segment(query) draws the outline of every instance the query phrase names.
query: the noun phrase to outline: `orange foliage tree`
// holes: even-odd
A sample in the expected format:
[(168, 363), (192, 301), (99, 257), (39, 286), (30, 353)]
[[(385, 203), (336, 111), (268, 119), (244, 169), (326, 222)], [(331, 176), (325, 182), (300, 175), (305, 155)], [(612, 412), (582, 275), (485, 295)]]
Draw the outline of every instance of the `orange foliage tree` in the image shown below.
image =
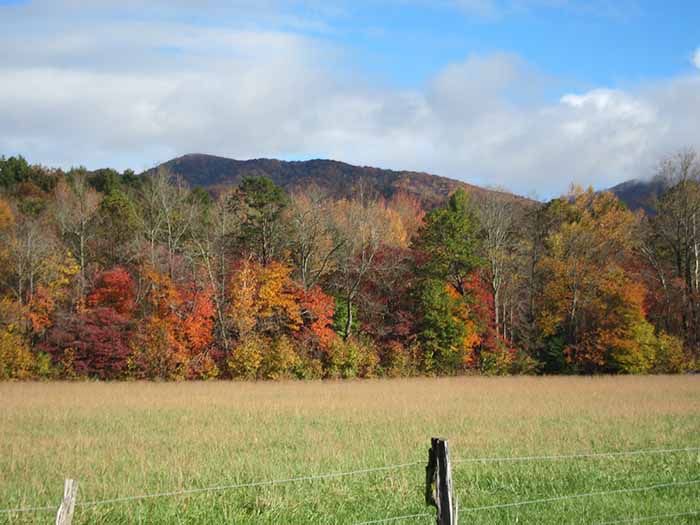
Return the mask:
[(211, 290), (200, 290), (193, 282), (185, 286), (176, 286), (168, 275), (149, 269), (144, 274), (149, 287), (146, 301), (149, 312), (143, 323), (142, 331), (138, 340), (139, 369), (148, 377), (155, 377), (178, 380), (199, 377), (215, 377), (218, 373), (218, 369), (210, 352), (213, 341), (214, 309)]

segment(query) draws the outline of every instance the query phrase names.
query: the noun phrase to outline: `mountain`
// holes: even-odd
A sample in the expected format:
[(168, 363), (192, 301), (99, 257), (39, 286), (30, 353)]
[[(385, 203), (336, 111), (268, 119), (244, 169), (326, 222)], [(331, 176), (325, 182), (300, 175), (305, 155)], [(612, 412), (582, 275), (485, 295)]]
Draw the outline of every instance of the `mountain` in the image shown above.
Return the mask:
[(633, 179), (619, 184), (607, 190), (614, 194), (632, 210), (642, 209), (648, 213), (653, 213), (653, 203), (661, 194), (666, 189), (667, 185), (663, 178), (657, 177), (648, 180)]
[[(415, 196), (427, 207), (432, 207), (444, 202), (447, 196), (458, 188), (462, 188), (473, 194), (482, 194), (493, 191), (459, 181), (427, 173), (408, 171), (396, 171), (371, 167), (362, 167), (331, 160), (283, 161), (272, 159), (237, 160), (204, 154), (189, 154), (168, 161), (145, 173), (148, 174), (162, 167), (182, 177), (193, 187), (202, 187), (214, 192), (238, 183), (243, 176), (266, 176), (278, 185), (288, 190), (303, 189), (315, 185), (327, 193), (335, 197), (349, 197), (360, 180), (369, 184), (371, 189), (385, 197), (389, 197), (399, 190)], [(506, 198), (526, 202), (526, 199), (504, 192), (494, 192)]]

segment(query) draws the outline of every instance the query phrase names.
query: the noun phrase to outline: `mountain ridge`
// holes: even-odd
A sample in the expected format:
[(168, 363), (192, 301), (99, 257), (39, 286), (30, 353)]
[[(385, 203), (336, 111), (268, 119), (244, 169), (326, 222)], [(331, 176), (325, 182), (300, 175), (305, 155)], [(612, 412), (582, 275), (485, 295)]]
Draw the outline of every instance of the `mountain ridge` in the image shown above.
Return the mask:
[(642, 209), (648, 214), (654, 214), (654, 201), (668, 188), (668, 183), (661, 177), (654, 177), (650, 179), (632, 179), (625, 181), (605, 190), (614, 194), (632, 210)]
[(359, 181), (369, 181), (373, 190), (387, 198), (399, 191), (413, 195), (429, 208), (439, 205), (456, 189), (461, 188), (473, 194), (496, 193), (504, 198), (531, 203), (530, 199), (505, 191), (487, 188), (454, 179), (419, 171), (386, 169), (368, 166), (360, 166), (329, 159), (316, 159), (293, 161), (265, 158), (242, 160), (200, 153), (190, 153), (167, 161), (145, 172), (147, 174), (164, 167), (174, 174), (179, 175), (191, 185), (201, 187), (216, 192), (226, 187), (237, 184), (244, 176), (265, 176), (289, 191), (314, 185), (335, 197), (349, 197)]
[[(512, 199), (522, 203), (532, 203), (532, 199), (504, 190), (485, 187), (431, 173), (411, 170), (396, 170), (367, 166), (356, 165), (332, 159), (286, 160), (265, 157), (242, 160), (202, 153), (189, 153), (166, 161), (143, 173), (149, 175), (162, 167), (181, 177), (193, 187), (201, 187), (215, 193), (238, 183), (244, 176), (265, 176), (288, 191), (307, 188), (312, 185), (337, 198), (350, 197), (357, 184), (369, 180), (371, 189), (386, 198), (400, 191), (413, 195), (426, 207), (431, 208), (443, 203), (452, 192), (459, 188), (476, 195), (497, 194), (506, 199)], [(663, 179), (656, 177), (649, 180), (641, 179), (630, 179), (604, 190), (614, 194), (632, 210), (642, 209), (648, 213), (653, 213), (653, 202), (667, 187)]]

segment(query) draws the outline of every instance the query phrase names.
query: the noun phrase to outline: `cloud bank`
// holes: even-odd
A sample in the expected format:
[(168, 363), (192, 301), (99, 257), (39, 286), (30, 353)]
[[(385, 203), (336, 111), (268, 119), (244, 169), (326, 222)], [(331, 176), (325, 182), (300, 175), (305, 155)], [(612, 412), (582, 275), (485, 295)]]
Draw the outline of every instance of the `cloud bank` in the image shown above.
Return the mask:
[[(127, 2), (118, 8), (123, 16), (105, 18), (85, 9), (83, 1), (68, 0), (51, 4), (5, 7), (0, 28), (0, 47), (7, 52), (0, 55), (0, 153), (25, 155), (32, 161), (64, 166), (79, 164), (141, 169), (183, 153), (202, 152), (237, 158), (271, 157), (294, 158), (328, 157), (356, 164), (426, 171), (484, 185), (504, 186), (521, 193), (548, 196), (565, 191), (571, 182), (606, 187), (627, 179), (651, 175), (658, 158), (682, 146), (698, 146), (700, 114), (700, 75), (692, 74), (618, 90), (603, 87), (551, 97), (556, 82), (514, 54), (473, 55), (443, 68), (420, 88), (402, 89), (371, 79), (353, 65), (347, 51), (325, 39), (323, 17), (313, 22), (314, 31), (294, 29), (312, 22), (278, 10), (263, 12), (253, 24), (243, 20), (235, 27), (183, 20), (180, 2), (171, 3), (172, 16), (130, 16)], [(28, 21), (33, 9), (43, 11), (54, 6), (55, 16), (45, 27)], [(212, 9), (246, 8), (246, 2), (212, 3)]]

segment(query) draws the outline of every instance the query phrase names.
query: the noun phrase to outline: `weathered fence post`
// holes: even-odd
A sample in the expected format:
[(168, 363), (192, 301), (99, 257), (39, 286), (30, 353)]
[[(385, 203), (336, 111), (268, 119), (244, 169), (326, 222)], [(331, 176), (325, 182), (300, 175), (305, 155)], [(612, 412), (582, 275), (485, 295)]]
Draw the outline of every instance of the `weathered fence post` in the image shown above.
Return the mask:
[(57, 513), (55, 525), (71, 525), (77, 494), (78, 485), (77, 481), (70, 479), (66, 479), (64, 483), (64, 493), (62, 502)]
[(447, 441), (440, 438), (432, 438), (428, 464), (426, 468), (426, 504), (435, 506), (437, 510), (437, 525), (457, 525), (457, 517), (453, 503), (453, 493), (451, 471), (451, 466)]

